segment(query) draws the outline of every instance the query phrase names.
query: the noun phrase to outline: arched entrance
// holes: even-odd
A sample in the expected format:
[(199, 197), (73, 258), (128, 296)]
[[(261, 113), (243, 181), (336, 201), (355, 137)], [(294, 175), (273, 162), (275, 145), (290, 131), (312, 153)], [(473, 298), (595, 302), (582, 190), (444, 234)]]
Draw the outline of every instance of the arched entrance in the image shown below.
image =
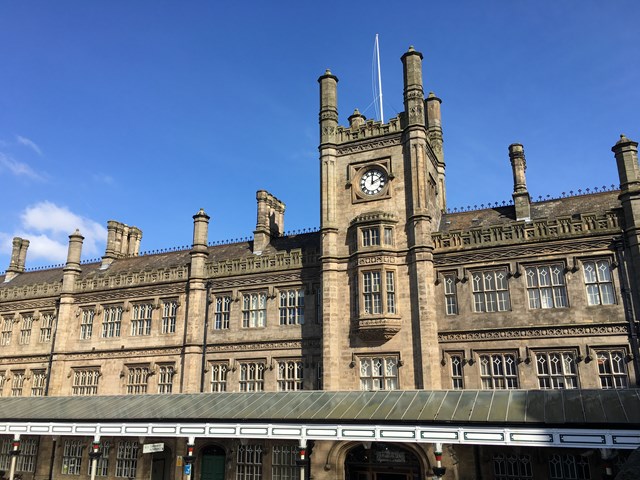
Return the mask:
[(224, 449), (215, 445), (210, 445), (203, 448), (201, 452), (201, 466), (200, 473), (201, 471), (200, 480), (225, 480), (226, 458), (226, 454)]
[(417, 480), (422, 478), (419, 460), (415, 453), (403, 447), (393, 444), (379, 442), (370, 444), (358, 446), (348, 451), (345, 461), (345, 480)]
[(156, 452), (152, 454), (152, 463), (151, 480), (169, 480), (171, 476), (171, 470), (173, 456), (170, 448), (165, 444), (163, 452)]

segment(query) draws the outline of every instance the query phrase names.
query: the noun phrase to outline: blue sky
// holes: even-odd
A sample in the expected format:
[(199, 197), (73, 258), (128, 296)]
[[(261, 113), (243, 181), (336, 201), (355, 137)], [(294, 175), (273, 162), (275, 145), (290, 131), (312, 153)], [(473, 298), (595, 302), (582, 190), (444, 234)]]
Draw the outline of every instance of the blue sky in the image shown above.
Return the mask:
[(70, 1), (0, 0), (0, 176), (3, 204), (0, 214), (0, 272), (8, 267), (11, 239), (17, 235), (30, 239), (27, 268), (58, 263), (66, 259), (67, 237), (77, 227), (85, 234), (84, 259), (100, 257), (104, 252), (107, 220), (113, 219), (143, 229), (142, 250), (153, 250), (191, 244), (193, 214), (203, 207), (211, 217), (210, 241), (250, 236), (255, 226), (255, 190), (266, 189), (286, 203), (285, 229), (313, 228), (319, 225), (318, 78), (329, 67), (339, 78), (339, 112), (342, 125), (357, 106), (367, 117), (376, 117), (372, 102), (372, 57), (375, 33), (379, 33), (386, 118), (402, 110), (402, 55), (411, 44), (424, 55), (425, 92), (434, 91), (442, 100), (448, 206), (457, 207), (511, 199), (512, 183), (507, 146), (515, 141), (525, 144), (528, 187), (534, 197), (618, 183), (611, 148), (621, 133), (640, 141), (640, 3), (636, 1), (549, 0), (366, 2), (152, 0)]

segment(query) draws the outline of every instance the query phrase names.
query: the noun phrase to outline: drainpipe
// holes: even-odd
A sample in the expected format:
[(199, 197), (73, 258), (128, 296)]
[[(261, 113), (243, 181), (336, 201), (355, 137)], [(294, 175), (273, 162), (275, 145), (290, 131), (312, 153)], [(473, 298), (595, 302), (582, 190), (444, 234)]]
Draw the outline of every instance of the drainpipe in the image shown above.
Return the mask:
[(203, 343), (202, 351), (201, 372), (201, 376), (200, 393), (204, 392), (205, 377), (206, 357), (207, 340), (209, 320), (209, 312), (211, 301), (210, 297), (211, 287), (211, 282), (206, 282), (206, 300), (204, 324)]
[(616, 260), (620, 269), (621, 287), (625, 317), (628, 323), (630, 340), (631, 354), (635, 372), (635, 380), (636, 386), (640, 386), (640, 349), (638, 339), (638, 333), (634, 319), (635, 317), (634, 307), (631, 294), (629, 275), (625, 261), (624, 248), (624, 238), (614, 240), (616, 252)]

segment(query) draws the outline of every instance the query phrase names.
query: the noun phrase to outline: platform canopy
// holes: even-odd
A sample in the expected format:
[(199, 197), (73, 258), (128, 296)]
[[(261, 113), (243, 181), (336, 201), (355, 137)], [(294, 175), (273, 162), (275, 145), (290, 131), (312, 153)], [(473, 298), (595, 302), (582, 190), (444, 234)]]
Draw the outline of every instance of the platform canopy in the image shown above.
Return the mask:
[(209, 438), (263, 438), (276, 439), (370, 441), (582, 447), (587, 448), (637, 448), (640, 444), (640, 389), (620, 390), (488, 390), (343, 392), (321, 391), (179, 394), (164, 395), (65, 397), (18, 397), (0, 398), (0, 435), (51, 435), (107, 437), (119, 436)]

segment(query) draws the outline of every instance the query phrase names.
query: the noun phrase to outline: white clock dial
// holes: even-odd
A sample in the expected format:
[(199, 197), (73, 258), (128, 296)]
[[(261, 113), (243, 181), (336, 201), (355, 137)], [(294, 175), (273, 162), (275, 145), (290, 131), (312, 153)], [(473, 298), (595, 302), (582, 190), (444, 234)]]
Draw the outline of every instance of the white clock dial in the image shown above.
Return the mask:
[(375, 195), (379, 193), (383, 189), (386, 184), (387, 178), (385, 172), (380, 169), (376, 168), (372, 168), (363, 174), (360, 181), (360, 185), (362, 192), (368, 195)]

